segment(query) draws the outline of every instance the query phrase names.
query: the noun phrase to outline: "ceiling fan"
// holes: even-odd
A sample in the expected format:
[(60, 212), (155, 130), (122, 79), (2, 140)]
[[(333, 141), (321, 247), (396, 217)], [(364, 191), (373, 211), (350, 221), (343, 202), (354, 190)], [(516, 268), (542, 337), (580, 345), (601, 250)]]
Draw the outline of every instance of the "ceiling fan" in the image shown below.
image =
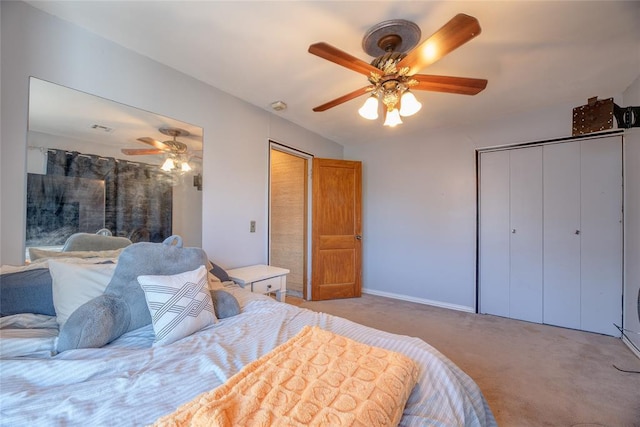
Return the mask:
[(317, 112), (327, 110), (364, 94), (372, 93), (359, 111), (360, 115), (373, 121), (378, 118), (378, 99), (384, 104), (385, 125), (392, 126), (402, 123), (400, 116), (408, 116), (416, 113), (422, 107), (409, 89), (469, 95), (474, 95), (485, 89), (488, 80), (471, 78), (420, 74), (416, 73), (477, 36), (482, 31), (476, 18), (463, 14), (458, 14), (432, 35), (418, 45), (421, 34), (419, 27), (413, 22), (400, 19), (381, 22), (368, 30), (363, 39), (363, 50), (376, 59), (369, 64), (324, 42), (312, 44), (307, 50), (312, 54), (367, 76), (370, 84), (312, 109)]
[(154, 148), (122, 148), (122, 153), (126, 155), (147, 155), (164, 154), (168, 156), (161, 168), (166, 171), (177, 170), (186, 172), (192, 169), (189, 164), (194, 158), (201, 159), (201, 155), (196, 152), (190, 153), (188, 147), (185, 143), (178, 141), (176, 138), (190, 135), (189, 131), (178, 128), (160, 128), (159, 130), (162, 134), (173, 137), (171, 140), (161, 141), (156, 140), (150, 137), (146, 137), (136, 138), (139, 141), (147, 144)]

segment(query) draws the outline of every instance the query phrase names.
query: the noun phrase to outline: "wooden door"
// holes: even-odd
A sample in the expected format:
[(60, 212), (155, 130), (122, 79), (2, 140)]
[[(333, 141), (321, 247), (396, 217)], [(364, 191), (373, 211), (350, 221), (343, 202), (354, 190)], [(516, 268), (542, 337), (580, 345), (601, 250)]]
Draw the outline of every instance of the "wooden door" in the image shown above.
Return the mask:
[(361, 212), (362, 194), (361, 183), (362, 167), (361, 162), (340, 160), (315, 158), (313, 162), (312, 183), (312, 300), (322, 300), (340, 298), (361, 297), (361, 269), (362, 235)]
[(542, 319), (543, 285), (542, 278), (543, 274), (542, 209), (543, 196), (542, 183), (542, 147), (530, 147), (532, 148), (515, 149), (510, 151), (510, 288), (510, 298), (509, 309), (511, 318), (541, 323)]

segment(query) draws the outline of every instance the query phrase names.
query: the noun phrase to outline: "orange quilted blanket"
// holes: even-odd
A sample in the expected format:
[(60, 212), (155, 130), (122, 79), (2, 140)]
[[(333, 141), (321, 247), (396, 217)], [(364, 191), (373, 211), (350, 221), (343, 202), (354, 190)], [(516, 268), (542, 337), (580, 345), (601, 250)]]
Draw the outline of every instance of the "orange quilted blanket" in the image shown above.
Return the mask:
[(320, 426), (396, 426), (400, 420), (406, 402), (417, 380), (418, 368), (415, 362), (402, 354), (360, 343), (317, 327), (305, 326), (301, 332), (259, 359), (247, 365), (220, 387), (200, 395), (192, 401), (181, 406), (175, 412), (157, 420), (155, 426)]

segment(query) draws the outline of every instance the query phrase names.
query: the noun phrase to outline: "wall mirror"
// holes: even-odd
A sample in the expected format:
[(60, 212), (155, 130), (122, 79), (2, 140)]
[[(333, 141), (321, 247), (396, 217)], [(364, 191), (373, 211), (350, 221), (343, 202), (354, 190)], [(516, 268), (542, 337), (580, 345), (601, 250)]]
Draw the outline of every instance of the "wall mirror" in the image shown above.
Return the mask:
[(27, 213), (26, 246), (59, 250), (70, 235), (77, 232), (103, 233), (129, 238), (133, 241), (161, 241), (174, 233), (182, 236), (185, 246), (201, 246), (202, 224), (202, 178), (203, 128), (32, 77), (29, 90), (29, 117), (27, 139)]

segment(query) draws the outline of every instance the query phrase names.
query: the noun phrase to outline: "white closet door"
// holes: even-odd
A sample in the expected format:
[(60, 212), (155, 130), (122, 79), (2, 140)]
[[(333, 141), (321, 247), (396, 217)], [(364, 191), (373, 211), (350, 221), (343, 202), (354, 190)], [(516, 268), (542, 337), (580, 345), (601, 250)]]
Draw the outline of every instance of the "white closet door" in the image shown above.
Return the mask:
[(581, 311), (580, 244), (581, 240), (580, 231), (580, 141), (543, 146), (544, 224), (544, 270), (543, 323), (578, 329), (581, 327)]
[(509, 187), (509, 151), (495, 151), (480, 154), (479, 213), (479, 312), (483, 313), (509, 317)]
[(581, 329), (616, 336), (620, 335), (613, 323), (621, 326), (622, 316), (622, 147), (620, 136), (583, 141), (581, 147), (581, 251), (582, 255), (581, 270), (582, 286), (581, 291)]
[(542, 147), (527, 148), (510, 150), (510, 294), (509, 309), (511, 318), (541, 323), (542, 319), (543, 288), (542, 275), (543, 250), (542, 213), (543, 192), (542, 185)]

